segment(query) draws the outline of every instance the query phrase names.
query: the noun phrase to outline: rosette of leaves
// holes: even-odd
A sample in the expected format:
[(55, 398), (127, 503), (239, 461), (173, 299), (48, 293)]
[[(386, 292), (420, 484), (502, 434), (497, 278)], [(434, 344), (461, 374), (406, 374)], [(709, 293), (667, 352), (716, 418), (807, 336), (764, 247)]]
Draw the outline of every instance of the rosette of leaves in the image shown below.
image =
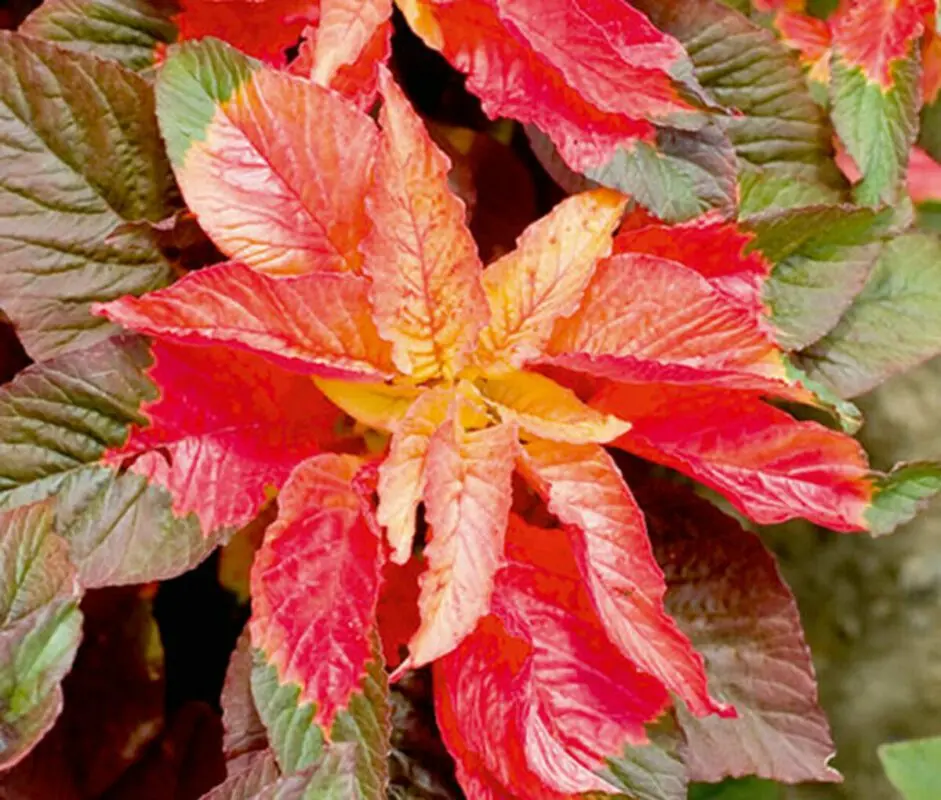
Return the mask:
[[(860, 165), (879, 174), (852, 198), (831, 157), (829, 120), (807, 90), (795, 55), (743, 15), (705, 0), (650, 8), (620, 3), (401, 2), (408, 25), (464, 74), (486, 113), (523, 122), (573, 193), (525, 228), (514, 247), (484, 267), (445, 157), (390, 71), (391, 2), (185, 2), (177, 10), (116, 0), (53, 1), (30, 17), (25, 33), (0, 39), (3, 109), (0, 301), (35, 363), (4, 388), (0, 408), (5, 580), (3, 715), (10, 767), (50, 728), (62, 703), (58, 685), (79, 647), (78, 598), (86, 588), (160, 580), (189, 569), (276, 498), (277, 509), (251, 566), (251, 623), (232, 660), (223, 699), (228, 777), (208, 798), (437, 796), (461, 793), (470, 798), (685, 797), (687, 782), (753, 775), (788, 782), (838, 779), (794, 602), (757, 537), (703, 499), (643, 467), (702, 485), (757, 525), (802, 518), (841, 532), (888, 533), (941, 486), (938, 467), (920, 463), (877, 475), (852, 437), (806, 415), (856, 424), (848, 397), (941, 350), (931, 292), (937, 284), (937, 239), (877, 205), (903, 191), (904, 169)], [(160, 234), (184, 214), (192, 215), (228, 260), (185, 274)], [(431, 669), (435, 719), (419, 722), (398, 682), (419, 668)], [(439, 735), (455, 774), (423, 764), (407, 734)], [(741, 83), (751, 73), (756, 88), (785, 85), (787, 103), (763, 102)], [(106, 30), (120, 30), (136, 49), (109, 49)], [(893, 340), (875, 339), (888, 320), (907, 327)], [(913, 60), (919, 25), (900, 25)], [(788, 136), (774, 140), (767, 127), (784, 119)]]

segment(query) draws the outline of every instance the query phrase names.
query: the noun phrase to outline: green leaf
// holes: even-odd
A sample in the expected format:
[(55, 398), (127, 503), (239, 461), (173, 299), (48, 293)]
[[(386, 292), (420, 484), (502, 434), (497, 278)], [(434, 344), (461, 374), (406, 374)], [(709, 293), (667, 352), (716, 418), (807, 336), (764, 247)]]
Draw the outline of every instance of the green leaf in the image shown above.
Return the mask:
[(845, 64), (837, 55), (832, 62), (831, 97), (833, 122), (839, 136), (864, 178), (854, 187), (854, 196), (859, 203), (872, 206), (895, 203), (904, 193), (904, 182), (910, 149), (917, 135), (919, 103), (919, 71), (914, 58), (899, 59), (892, 68), (893, 86), (885, 92), (879, 84), (868, 80), (862, 69)]
[(53, 511), (49, 504), (38, 504), (0, 515), (0, 769), (9, 768), (22, 759), (51, 727), (62, 708), (61, 681), (72, 665), (81, 637), (81, 614), (78, 608), (80, 590), (74, 567), (69, 561), (67, 544), (53, 533), (54, 522)]
[(866, 514), (866, 521), (869, 531), (875, 535), (884, 535), (910, 520), (935, 496), (941, 491), (941, 464), (934, 462), (913, 462), (896, 466), (890, 473), (879, 477), (876, 483), (872, 505)]
[(762, 212), (788, 209), (811, 205), (832, 205), (840, 202), (841, 192), (822, 184), (810, 182), (774, 172), (751, 168), (743, 169), (739, 177), (739, 217), (748, 217)]
[(839, 189), (846, 185), (832, 161), (832, 133), (823, 111), (813, 100), (795, 54), (778, 41), (772, 33), (758, 26), (736, 11), (715, 0), (634, 0), (633, 4), (649, 16), (657, 27), (677, 38), (685, 47), (693, 63), (697, 80), (720, 104), (738, 113), (726, 120), (727, 132), (744, 169), (759, 168), (770, 174), (794, 177), (809, 183)]
[(778, 340), (786, 349), (797, 350), (815, 342), (833, 328), (865, 284), (879, 254), (879, 239), (889, 220), (890, 211), (877, 214), (873, 210), (845, 205), (813, 205), (794, 209), (765, 212), (745, 218), (742, 226), (757, 236), (749, 248), (759, 250), (775, 265), (772, 275), (765, 285), (764, 297), (771, 310)]
[(941, 795), (941, 737), (880, 745), (877, 752), (889, 779), (900, 792), (905, 800), (937, 800)]
[(608, 759), (608, 768), (600, 774), (614, 786), (626, 793), (633, 800), (684, 800), (687, 796), (687, 774), (679, 751), (683, 743), (683, 736), (672, 715), (667, 715), (655, 725), (648, 726), (649, 744), (644, 746), (628, 746), (620, 757)]
[(176, 5), (166, 0), (46, 0), (19, 27), (19, 33), (53, 42), (66, 49), (88, 53), (107, 60), (115, 61), (129, 69), (140, 72), (153, 67), (158, 47), (173, 42), (176, 37), (176, 28), (171, 20)]
[(155, 390), (143, 374), (150, 360), (148, 348), (141, 338), (122, 337), (27, 368), (0, 390), (0, 509), (7, 509), (54, 497), (56, 502), (56, 532), (67, 541), (84, 587), (146, 582), (171, 577), (195, 566), (213, 550), (220, 539), (204, 537), (194, 514), (180, 520), (173, 514), (171, 497), (163, 488), (151, 485), (142, 476), (98, 464), (107, 450), (124, 444), (130, 424), (146, 422), (139, 409), (143, 400), (154, 398)]
[(171, 279), (171, 268), (147, 231), (126, 226), (126, 222), (142, 219), (158, 221), (170, 215), (177, 194), (157, 128), (151, 87), (144, 79), (114, 63), (82, 53), (69, 52), (43, 41), (0, 31), (0, 192), (0, 305), (16, 326), (26, 351), (37, 361), (92, 344), (118, 332), (116, 326), (89, 314), (89, 304), (163, 287)]
[(354, 747), (353, 770), (357, 794), (336, 795), (361, 800), (383, 800), (388, 782), (389, 725), (388, 688), (386, 673), (379, 658), (369, 664), (362, 691), (353, 695), (347, 709), (339, 713), (331, 728), (328, 747), (323, 731), (313, 722), (315, 708), (312, 704), (301, 701), (299, 685), (280, 683), (276, 668), (268, 664), (262, 651), (255, 650), (251, 680), (252, 692), (258, 712), (267, 729), (269, 741), (282, 771), (288, 775), (302, 772), (314, 765), (338, 743), (348, 743)]
[(937, 161), (941, 161), (941, 95), (933, 102), (924, 106), (921, 112), (918, 143), (925, 150)]
[(884, 246), (869, 281), (834, 329), (801, 353), (800, 363), (812, 378), (828, 385), (842, 397), (855, 397), (875, 387), (892, 375), (910, 368), (941, 352), (941, 315), (937, 312), (941, 304), (941, 240), (930, 234), (912, 233), (897, 237)]
[(535, 154), (552, 178), (568, 192), (575, 193), (599, 186), (606, 186), (630, 195), (660, 218), (667, 221), (684, 221), (715, 208), (729, 216), (734, 208), (736, 189), (735, 180), (736, 164), (735, 155), (727, 138), (718, 125), (714, 123), (699, 131), (693, 132), (659, 129), (656, 145), (638, 141), (631, 148), (621, 147), (611, 162), (580, 175), (567, 168), (547, 135), (528, 125), (527, 132)]

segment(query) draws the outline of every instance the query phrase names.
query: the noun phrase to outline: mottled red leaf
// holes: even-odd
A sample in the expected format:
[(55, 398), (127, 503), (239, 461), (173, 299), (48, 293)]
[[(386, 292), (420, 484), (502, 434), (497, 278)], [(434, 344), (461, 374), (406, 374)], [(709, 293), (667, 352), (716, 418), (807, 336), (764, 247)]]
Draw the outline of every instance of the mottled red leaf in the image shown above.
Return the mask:
[(297, 463), (338, 443), (331, 430), (339, 412), (321, 395), (309, 378), (284, 371), (250, 353), (216, 347), (188, 347), (157, 340), (154, 345), (154, 364), (148, 374), (161, 389), (161, 398), (143, 407), (151, 427), (133, 429), (127, 444), (105, 454), (106, 463), (142, 474), (171, 491), (175, 513), (180, 516), (194, 512), (207, 533), (220, 527), (245, 525), (266, 501), (268, 488), (279, 488)]
[(643, 14), (620, 0), (593, 0), (587, 3), (570, 0), (546, 0), (511, 3), (495, 0), (409, 0), (400, 4), (413, 30), (468, 77), (468, 88), (480, 97), (485, 112), (492, 117), (507, 117), (534, 124), (550, 136), (569, 166), (578, 171), (608, 162), (618, 147), (638, 138), (651, 139), (655, 131), (651, 120), (682, 128), (699, 128), (705, 121), (677, 90), (680, 80), (695, 90), (690, 64), (679, 42), (657, 30)]
[(912, 42), (920, 36), (924, 28), (924, 17), (933, 17), (936, 0), (855, 0), (845, 4), (831, 23), (834, 48), (850, 67), (860, 67), (868, 79), (886, 89), (892, 86), (895, 79), (892, 73), (893, 63), (905, 59), (911, 52)]
[(174, 19), (178, 28), (178, 40), (200, 39), (207, 36), (216, 37), (251, 55), (279, 66), (286, 62), (285, 50), (297, 41), (306, 23), (317, 22), (319, 1), (315, 0), (178, 0), (181, 10)]
[(301, 686), (300, 703), (314, 703), (314, 723), (329, 731), (337, 712), (347, 707), (350, 698), (365, 679), (367, 663), (372, 659), (371, 640), (379, 592), (381, 565), (380, 541), (361, 513), (361, 501), (351, 484), (363, 461), (357, 457), (325, 454), (298, 465), (279, 494), (279, 517), (269, 529), (252, 569), (253, 614), (250, 624), (252, 645), (262, 651), (268, 663), (276, 667), (280, 683)]
[(617, 788), (599, 775), (609, 757), (620, 755), (626, 745), (646, 743), (645, 725), (669, 704), (668, 696), (658, 681), (642, 674), (609, 643), (584, 586), (564, 531), (530, 527), (514, 517), (507, 538), (507, 565), (498, 575), (491, 612), (456, 651), (435, 664), (437, 716), (444, 741), (457, 762), (459, 780), (470, 798), (563, 800), (583, 791), (617, 792)]
[(494, 576), (501, 562), (505, 531), (511, 503), (511, 479), (517, 448), (517, 430), (515, 425), (506, 423), (475, 431), (466, 431), (456, 413), (452, 412), (429, 442), (426, 460), (426, 477), (423, 497), (429, 530), (429, 540), (424, 552), (429, 567), (422, 576), (419, 603), (422, 624), (409, 643), (411, 667), (429, 663), (454, 649), (488, 611)]
[[(744, 290), (727, 278), (718, 286), (696, 270), (672, 260), (643, 253), (622, 253), (601, 261), (576, 314), (557, 323), (547, 350), (547, 363), (625, 381), (657, 381), (755, 389), (797, 399), (805, 398), (806, 392), (788, 382), (783, 352), (775, 345), (764, 322), (738, 300)], [(729, 298), (729, 285), (735, 286), (735, 300)]]
[(709, 696), (702, 659), (665, 611), (663, 602), (666, 586), (662, 573), (654, 559), (643, 516), (610, 456), (599, 445), (567, 446), (551, 442), (533, 442), (524, 448), (521, 463), (524, 473), (545, 498), (549, 509), (566, 527), (577, 563), (605, 631), (626, 658), (678, 696), (696, 716), (726, 710)]
[(635, 385), (609, 386), (592, 401), (593, 406), (616, 411), (632, 421), (633, 427), (614, 443), (644, 458), (670, 466), (721, 492), (745, 515), (764, 525), (801, 517), (842, 532), (865, 530), (865, 516), (874, 495), (866, 454), (854, 439), (813, 422), (799, 422), (750, 393), (725, 391), (702, 387)]
[(373, 278), (372, 293), (375, 320), (381, 334), (393, 344), (393, 358), (400, 371), (421, 380), (440, 374), (450, 378), (458, 374), (488, 317), (487, 303), (480, 281), (482, 266), (464, 218), (464, 206), (447, 186), (448, 159), (431, 140), (423, 124), (387, 71), (383, 69), (379, 77), (384, 103), (380, 117), (382, 133), (373, 183), (365, 204), (373, 225), (363, 245), (366, 272)]
[(746, 255), (745, 250), (754, 238), (754, 234), (742, 230), (735, 224), (726, 221), (717, 216), (707, 215), (682, 224), (668, 225), (653, 223), (621, 231), (614, 241), (613, 253), (644, 253), (680, 263), (700, 273), (715, 288), (732, 300), (740, 303), (760, 314), (765, 312), (762, 296), (762, 286), (771, 273), (772, 265), (755, 251)]
[(380, 339), (372, 320), (368, 298), (369, 284), (364, 278), (340, 273), (316, 273), (279, 279), (265, 275), (237, 262), (229, 262), (192, 273), (168, 288), (138, 298), (130, 296), (94, 308), (96, 313), (135, 331), (184, 344), (203, 345), (222, 344), (256, 353), (287, 369), (326, 376), (367, 379), (390, 377), (394, 373), (388, 345)]

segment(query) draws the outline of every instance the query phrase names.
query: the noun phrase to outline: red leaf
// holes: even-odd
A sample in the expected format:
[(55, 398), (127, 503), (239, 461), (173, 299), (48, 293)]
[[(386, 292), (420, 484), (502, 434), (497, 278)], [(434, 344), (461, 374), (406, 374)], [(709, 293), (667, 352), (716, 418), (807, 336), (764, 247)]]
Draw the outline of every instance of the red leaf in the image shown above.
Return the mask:
[[(807, 391), (788, 383), (783, 352), (776, 346), (762, 321), (738, 299), (744, 290), (725, 275), (718, 286), (697, 271), (678, 262), (643, 253), (625, 253), (605, 259), (598, 266), (576, 314), (557, 323), (547, 350), (547, 363), (618, 380), (701, 384), (758, 390), (793, 399), (807, 399)], [(735, 286), (734, 301), (728, 294), (730, 285)]]
[(295, 469), (279, 496), (279, 517), (269, 529), (252, 569), (253, 612), (250, 626), (252, 642), (276, 668), (281, 683), (301, 686), (301, 701), (315, 704), (314, 722), (328, 731), (337, 712), (347, 707), (349, 699), (365, 677), (367, 662), (372, 659), (371, 633), (374, 629), (381, 568), (380, 542), (362, 514), (360, 497), (351, 484), (362, 462), (356, 457), (327, 454), (307, 460)]
[(464, 206), (447, 185), (448, 159), (432, 142), (423, 124), (387, 71), (383, 70), (379, 76), (384, 103), (381, 115), (382, 137), (375, 169), (375, 178), (366, 202), (373, 226), (364, 243), (365, 268), (373, 280), (371, 297), (377, 326), (384, 337), (393, 344), (393, 358), (400, 371), (419, 380), (438, 375), (453, 378), (463, 366), (489, 313), (480, 278), (482, 267), (473, 240), (464, 220)]
[(422, 624), (410, 642), (410, 666), (417, 667), (430, 662), (451, 651), (473, 629), (480, 618), (488, 613), (494, 577), (502, 558), (505, 530), (511, 503), (511, 478), (518, 445), (516, 425), (502, 424), (476, 431), (466, 431), (453, 411), (431, 439), (428, 447), (424, 500), (430, 540), (424, 551), (429, 567), (422, 577), (419, 602)]
[(683, 755), (691, 780), (711, 782), (753, 774), (785, 783), (839, 780), (839, 774), (828, 765), (834, 749), (825, 715), (818, 704), (814, 672), (795, 601), (759, 538), (684, 487), (671, 486), (659, 481), (638, 481), (638, 495), (648, 515), (654, 548), (668, 581), (667, 607), (706, 658), (712, 687), (739, 710), (738, 719), (691, 718), (680, 708), (679, 713), (687, 744)]
[(910, 153), (907, 178), (907, 188), (912, 201), (917, 204), (934, 201), (935, 202), (941, 201), (941, 165), (936, 161), (925, 151), (918, 147), (913, 147)]
[(256, 353), (285, 368), (299, 372), (352, 379), (379, 379), (394, 375), (389, 346), (380, 339), (373, 324), (367, 295), (369, 282), (356, 276), (336, 273), (316, 273), (281, 279), (272, 278), (239, 263), (229, 262), (192, 273), (165, 289), (94, 306), (95, 313), (132, 330), (184, 344), (207, 345), (224, 344)]
[(578, 565), (601, 622), (609, 636), (626, 658), (682, 699), (694, 714), (701, 715), (724, 711), (725, 706), (710, 699), (702, 659), (664, 610), (665, 579), (653, 556), (642, 514), (611, 458), (599, 445), (574, 446), (538, 441), (525, 446), (521, 462), (524, 473), (545, 498), (549, 509), (567, 528)]
[(766, 311), (762, 298), (762, 288), (771, 271), (772, 265), (756, 252), (745, 255), (744, 251), (755, 235), (742, 231), (734, 224), (715, 216), (708, 215), (683, 223), (674, 225), (652, 224), (620, 232), (614, 242), (614, 253), (644, 253), (677, 262), (698, 272), (729, 299), (740, 303), (760, 315)]
[(378, 625), (386, 666), (391, 669), (396, 668), (403, 660), (408, 643), (420, 625), (420, 618), (418, 602), (419, 594), (419, 579), (426, 567), (424, 558), (414, 557), (401, 566), (390, 561), (385, 564), (377, 613)]
[(596, 407), (612, 410), (632, 421), (633, 427), (614, 443), (644, 458), (670, 466), (721, 492), (745, 515), (762, 524), (775, 524), (798, 516), (840, 531), (865, 530), (864, 516), (874, 494), (865, 453), (855, 439), (811, 422), (800, 422), (749, 393), (724, 391), (708, 388), (635, 384), (607, 387), (591, 403)]
[(220, 348), (192, 348), (158, 340), (153, 347), (155, 363), (148, 374), (161, 390), (161, 398), (143, 407), (152, 426), (133, 429), (127, 444), (106, 454), (105, 462), (142, 474), (171, 491), (174, 514), (196, 513), (206, 534), (224, 526), (242, 526), (252, 519), (266, 500), (266, 487), (279, 488), (297, 463), (337, 443), (330, 431), (338, 413), (307, 377), (286, 372), (250, 353)]
[(911, 43), (922, 34), (925, 17), (934, 18), (935, 0), (855, 0), (844, 5), (831, 24), (834, 48), (850, 66), (860, 66), (868, 79), (887, 90), (895, 84), (892, 74), (893, 63), (905, 58), (910, 54)]
[(659, 715), (669, 703), (668, 695), (656, 680), (642, 674), (610, 645), (584, 587), (564, 532), (531, 527), (514, 517), (507, 538), (507, 564), (498, 576), (491, 612), (457, 650), (435, 664), (437, 716), (444, 741), (457, 762), (459, 780), (469, 797), (562, 800), (576, 793), (594, 791), (615, 793), (617, 789), (597, 774), (605, 765), (605, 758), (620, 755), (626, 745), (646, 742), (645, 723)]
[(244, 52), (278, 66), (283, 65), (286, 60), (284, 51), (296, 42), (306, 24), (317, 20), (319, 3), (314, 0), (180, 0), (181, 12), (173, 18), (178, 28), (177, 40), (199, 39), (208, 36), (219, 38)]
[(676, 79), (693, 73), (680, 43), (656, 29), (643, 14), (620, 0), (593, 0), (587, 3), (570, 0), (529, 0), (512, 4), (495, 0), (411, 0), (400, 4), (412, 28), (431, 47), (442, 52), (455, 67), (468, 75), (468, 88), (480, 97), (485, 111), (491, 117), (509, 117), (524, 123), (533, 123), (549, 135), (570, 167), (578, 171), (607, 162), (618, 147), (638, 138), (653, 138), (652, 120), (683, 128), (699, 128), (704, 121), (678, 93)]

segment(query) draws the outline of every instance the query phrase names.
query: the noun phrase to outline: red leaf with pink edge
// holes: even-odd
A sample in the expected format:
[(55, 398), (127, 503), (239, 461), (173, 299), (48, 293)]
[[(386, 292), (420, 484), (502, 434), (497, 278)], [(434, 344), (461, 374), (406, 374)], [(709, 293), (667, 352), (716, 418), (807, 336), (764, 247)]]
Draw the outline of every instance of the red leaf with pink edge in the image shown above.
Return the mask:
[(577, 313), (557, 323), (544, 362), (617, 380), (701, 384), (758, 390), (797, 400), (809, 400), (809, 392), (789, 381), (783, 352), (774, 344), (766, 324), (750, 309), (728, 296), (728, 281), (719, 288), (696, 270), (674, 261), (644, 253), (623, 253), (604, 260), (598, 266)]
[(654, 549), (668, 581), (667, 608), (706, 658), (712, 689), (737, 707), (738, 719), (692, 718), (682, 709), (677, 710), (687, 740), (682, 755), (692, 780), (711, 782), (754, 774), (784, 783), (839, 780), (839, 774), (827, 764), (835, 751), (825, 715), (819, 706), (813, 667), (794, 599), (781, 577), (772, 556), (763, 546), (760, 539), (687, 488), (647, 478), (631, 469), (627, 474), (647, 515)]
[(328, 731), (338, 711), (343, 710), (366, 676), (367, 663), (372, 660), (371, 633), (374, 629), (382, 563), (380, 541), (362, 514), (361, 499), (351, 484), (363, 461), (355, 456), (325, 454), (301, 463), (293, 472), (279, 495), (279, 514), (256, 557), (252, 572), (253, 611), (250, 626), (252, 643), (276, 669), (281, 684), (298, 684), (301, 688), (300, 701), (315, 704), (314, 722)]
[(893, 63), (909, 57), (912, 42), (922, 34), (926, 16), (933, 18), (936, 0), (855, 0), (842, 7), (831, 22), (834, 47), (849, 67), (860, 67), (869, 81), (879, 84), (885, 91), (894, 84)]
[(513, 517), (507, 537), (507, 564), (498, 576), (491, 612), (457, 650), (435, 664), (437, 716), (443, 739), (457, 762), (459, 780), (470, 797), (564, 799), (581, 792), (617, 792), (619, 788), (600, 776), (608, 758), (620, 757), (626, 746), (646, 743), (645, 723), (657, 717), (670, 703), (666, 690), (656, 680), (642, 673), (610, 644), (589, 598), (564, 531), (531, 527)]
[(221, 39), (242, 51), (277, 66), (282, 66), (286, 61), (285, 50), (296, 43), (305, 25), (317, 21), (319, 3), (315, 0), (178, 0), (182, 11), (173, 18), (178, 28), (177, 40), (182, 41), (210, 36)]
[(419, 602), (421, 625), (409, 643), (409, 665), (415, 667), (429, 663), (454, 649), (488, 612), (494, 577), (501, 563), (505, 531), (512, 498), (512, 474), (518, 446), (516, 425), (506, 423), (475, 431), (465, 431), (455, 409), (431, 438), (425, 463), (426, 477), (424, 492), (425, 513), (429, 528), (429, 540), (424, 553), (429, 567), (421, 578)]
[(548, 134), (569, 166), (579, 171), (608, 162), (618, 147), (638, 138), (652, 140), (655, 130), (652, 121), (679, 128), (698, 129), (705, 121), (681, 95), (680, 81), (694, 94), (697, 90), (685, 51), (675, 39), (657, 30), (643, 14), (620, 0), (593, 0), (587, 3), (570, 0), (530, 0), (513, 4), (496, 0), (460, 0), (454, 3), (437, 0), (409, 0), (400, 4), (412, 28), (431, 47), (440, 51), (458, 69), (468, 75), (468, 88), (480, 97), (485, 112), (492, 117), (507, 117), (535, 125)]
[(548, 508), (566, 527), (578, 565), (601, 622), (613, 642), (628, 659), (679, 697), (697, 716), (726, 711), (726, 707), (709, 697), (702, 659), (664, 610), (665, 579), (653, 556), (643, 516), (610, 456), (598, 445), (575, 446), (539, 441), (524, 446), (521, 462), (522, 471), (547, 502)]
[(716, 215), (708, 215), (687, 222), (669, 226), (656, 223), (622, 231), (615, 239), (613, 253), (644, 253), (677, 262), (698, 272), (714, 287), (731, 300), (742, 304), (760, 315), (766, 313), (762, 298), (763, 285), (771, 273), (772, 265), (757, 252), (744, 253), (756, 235), (742, 230), (734, 223), (725, 221)]
[(352, 274), (316, 273), (281, 279), (273, 278), (234, 261), (193, 272), (171, 286), (139, 297), (128, 296), (119, 300), (94, 306), (95, 313), (134, 331), (185, 344), (202, 345), (226, 345), (256, 353), (282, 367), (298, 372), (351, 379), (380, 379), (394, 375), (389, 346), (380, 338), (372, 321), (368, 297), (369, 282)]
[(296, 464), (330, 447), (344, 444), (331, 432), (340, 413), (320, 393), (309, 378), (283, 371), (251, 353), (221, 348), (194, 348), (157, 340), (153, 346), (154, 363), (148, 374), (162, 392), (159, 399), (143, 407), (151, 427), (134, 428), (126, 445), (106, 452), (103, 461), (145, 476), (170, 491), (175, 515), (197, 514), (205, 534), (225, 526), (242, 526), (252, 519), (267, 499), (267, 488), (280, 488)]
[(865, 452), (854, 439), (813, 422), (799, 422), (750, 393), (725, 391), (710, 388), (634, 384), (607, 387), (591, 403), (603, 409), (615, 409), (633, 422), (631, 429), (613, 443), (644, 458), (672, 467), (721, 492), (739, 511), (760, 524), (773, 524), (800, 517), (839, 531), (866, 530), (865, 514), (871, 506), (874, 488)]
[(269, 274), (287, 275), (321, 271), (360, 271), (362, 259), (359, 246), (368, 228), (363, 202), (370, 180), (377, 135), (375, 122), (343, 97), (312, 82), (270, 69), (216, 40), (177, 47), (159, 73), (156, 92), (158, 117), (170, 160), (187, 205), (220, 250), (230, 257)]
[(371, 295), (377, 326), (384, 337), (393, 344), (393, 358), (400, 371), (421, 380), (437, 375), (454, 377), (465, 363), (488, 316), (488, 305), (481, 282), (482, 265), (465, 219), (464, 205), (449, 189), (447, 175), (450, 161), (430, 138), (421, 121), (384, 67), (379, 74), (384, 103), (380, 116), (382, 133), (372, 187), (365, 203), (373, 226), (364, 243), (365, 267), (373, 282)]

